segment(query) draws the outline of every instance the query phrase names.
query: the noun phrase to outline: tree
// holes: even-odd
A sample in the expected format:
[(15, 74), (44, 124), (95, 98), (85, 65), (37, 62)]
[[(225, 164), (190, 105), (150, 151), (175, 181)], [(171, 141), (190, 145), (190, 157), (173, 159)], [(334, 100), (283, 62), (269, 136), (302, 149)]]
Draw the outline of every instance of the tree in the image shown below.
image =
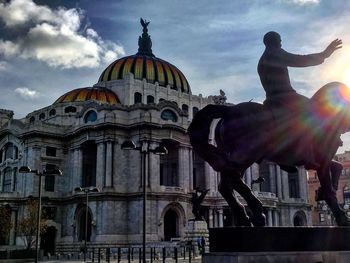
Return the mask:
[[(38, 203), (36, 200), (30, 199), (27, 204), (26, 211), (23, 218), (19, 221), (18, 226), (19, 233), (21, 236), (26, 246), (26, 250), (30, 250), (33, 245), (34, 245), (36, 241), (37, 219), (37, 215)], [(40, 233), (43, 234), (46, 232), (47, 228), (47, 222), (44, 218), (43, 212), (41, 215), (40, 226)]]
[(11, 220), (11, 211), (9, 207), (4, 206), (0, 206), (0, 245), (6, 245), (8, 244), (10, 231), (12, 227)]

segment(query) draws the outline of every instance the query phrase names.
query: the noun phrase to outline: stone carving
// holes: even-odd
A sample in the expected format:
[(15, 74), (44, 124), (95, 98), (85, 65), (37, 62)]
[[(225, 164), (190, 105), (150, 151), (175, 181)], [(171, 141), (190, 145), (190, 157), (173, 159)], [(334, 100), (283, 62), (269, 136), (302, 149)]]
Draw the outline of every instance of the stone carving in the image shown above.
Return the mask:
[(201, 221), (203, 220), (202, 213), (201, 204), (209, 190), (209, 189), (204, 190), (200, 190), (197, 188), (196, 187), (195, 192), (191, 193), (192, 197), (191, 196), (192, 208), (192, 213), (193, 213), (195, 217), (194, 220), (197, 221)]
[(224, 91), (220, 89), (220, 95), (213, 96), (213, 100), (215, 104), (224, 105), (226, 102), (227, 98)]
[(141, 55), (154, 56), (154, 54), (152, 52), (152, 42), (149, 34), (148, 33), (148, 26), (150, 22), (151, 21), (147, 21), (142, 18), (140, 18), (140, 22), (143, 28), (143, 31), (142, 36), (139, 37), (138, 44), (139, 46), (138, 53), (136, 54)]

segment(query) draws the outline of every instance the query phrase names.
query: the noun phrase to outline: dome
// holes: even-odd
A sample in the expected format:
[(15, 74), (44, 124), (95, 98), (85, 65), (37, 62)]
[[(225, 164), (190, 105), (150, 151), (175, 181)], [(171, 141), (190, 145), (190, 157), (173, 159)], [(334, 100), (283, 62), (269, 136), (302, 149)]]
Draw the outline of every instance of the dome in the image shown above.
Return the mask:
[(122, 79), (129, 73), (133, 73), (135, 79), (140, 79), (138, 80), (146, 79), (147, 82), (152, 83), (158, 82), (160, 86), (165, 86), (169, 85), (173, 89), (180, 90), (183, 92), (189, 93), (190, 88), (188, 83), (184, 75), (178, 68), (171, 64), (159, 58), (136, 54), (134, 55), (122, 58), (115, 61), (106, 68), (101, 75), (98, 82), (109, 81), (118, 79)]
[(156, 57), (152, 52), (152, 42), (147, 29), (149, 22), (146, 22), (141, 19), (141, 23), (143, 27), (143, 33), (138, 42), (139, 46), (138, 53), (130, 56), (124, 57), (113, 62), (103, 71), (98, 81), (99, 83), (112, 80), (123, 79), (128, 73), (132, 73), (135, 79), (143, 80), (144, 78), (149, 83), (153, 83), (158, 82), (159, 85), (165, 87), (169, 85), (171, 89), (180, 90), (186, 93), (190, 93), (190, 87), (187, 80), (182, 72), (175, 66), (166, 61)]
[(111, 105), (120, 104), (120, 101), (116, 94), (112, 91), (108, 89), (103, 88), (91, 87), (86, 87), (84, 88), (80, 88), (72, 90), (66, 93), (57, 99), (54, 103), (55, 104), (59, 103), (72, 102), (81, 102), (93, 100), (103, 104), (109, 104)]

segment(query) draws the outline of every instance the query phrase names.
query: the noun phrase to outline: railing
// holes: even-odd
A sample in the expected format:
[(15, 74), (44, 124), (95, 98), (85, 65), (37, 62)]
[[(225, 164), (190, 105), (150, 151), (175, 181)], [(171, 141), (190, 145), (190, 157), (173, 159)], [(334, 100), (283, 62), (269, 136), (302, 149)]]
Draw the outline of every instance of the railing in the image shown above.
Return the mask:
[[(87, 250), (87, 260), (91, 262), (129, 262), (127, 263), (136, 262), (142, 262), (142, 246), (132, 246), (128, 247), (103, 247), (95, 248), (89, 247)], [(195, 261), (196, 257), (200, 256), (196, 251), (192, 245), (187, 245), (185, 246), (174, 246), (170, 247), (162, 246), (154, 246), (146, 248), (146, 256), (147, 262), (151, 263), (156, 262), (176, 262), (174, 263), (183, 262), (190, 263)], [(67, 251), (59, 253), (49, 259), (66, 260), (82, 260), (84, 257), (84, 250), (83, 248), (79, 251)]]

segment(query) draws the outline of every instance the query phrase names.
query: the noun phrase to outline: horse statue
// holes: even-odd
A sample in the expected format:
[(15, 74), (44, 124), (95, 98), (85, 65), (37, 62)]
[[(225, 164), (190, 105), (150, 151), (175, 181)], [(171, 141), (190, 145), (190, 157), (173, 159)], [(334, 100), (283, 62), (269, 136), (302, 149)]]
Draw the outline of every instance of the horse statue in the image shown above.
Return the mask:
[[(219, 191), (230, 207), (234, 216), (236, 226), (265, 226), (266, 220), (261, 202), (252, 192), (242, 179), (246, 169), (256, 162), (259, 163), (263, 160), (275, 162), (285, 171), (297, 171), (296, 166), (304, 165), (306, 169), (315, 169), (321, 185), (317, 199), (326, 201), (339, 226), (350, 226), (350, 219), (340, 207), (337, 200), (336, 193), (338, 181), (342, 168), (341, 164), (333, 160), (334, 155), (341, 144), (340, 135), (350, 130), (350, 89), (340, 82), (332, 82), (319, 89), (312, 97), (305, 113), (299, 120), (288, 117), (284, 114), (279, 114), (262, 104), (251, 102), (244, 102), (233, 106), (219, 105), (208, 105), (198, 112), (194, 117), (188, 129), (190, 140), (195, 152), (221, 174), (221, 180), (219, 186)], [(213, 119), (220, 119), (215, 128), (215, 145), (209, 144), (209, 135)], [(252, 214), (249, 218), (244, 207), (235, 196), (233, 190), (237, 191), (245, 200)], [(303, 132), (308, 131), (307, 141), (303, 141), (298, 130)], [(313, 149), (311, 154), (307, 149)], [(311, 155), (314, 161), (309, 161)], [(304, 148), (307, 154), (302, 153)]]

